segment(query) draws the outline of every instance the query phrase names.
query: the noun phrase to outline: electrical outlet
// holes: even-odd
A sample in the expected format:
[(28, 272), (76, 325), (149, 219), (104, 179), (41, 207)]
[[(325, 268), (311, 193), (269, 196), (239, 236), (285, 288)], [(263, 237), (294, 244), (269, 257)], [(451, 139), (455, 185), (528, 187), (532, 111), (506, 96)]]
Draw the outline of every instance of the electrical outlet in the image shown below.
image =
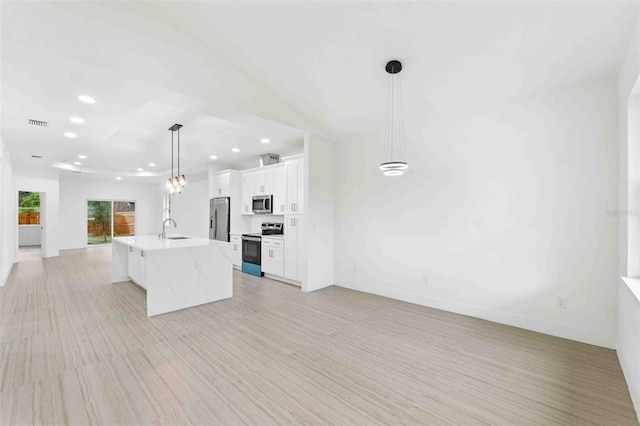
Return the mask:
[(428, 277), (426, 276), (425, 276), (422, 278), (422, 282), (424, 285), (428, 285), (429, 283)]
[(566, 309), (567, 307), (567, 298), (565, 297), (558, 297), (557, 304), (558, 302), (558, 307), (561, 309)]

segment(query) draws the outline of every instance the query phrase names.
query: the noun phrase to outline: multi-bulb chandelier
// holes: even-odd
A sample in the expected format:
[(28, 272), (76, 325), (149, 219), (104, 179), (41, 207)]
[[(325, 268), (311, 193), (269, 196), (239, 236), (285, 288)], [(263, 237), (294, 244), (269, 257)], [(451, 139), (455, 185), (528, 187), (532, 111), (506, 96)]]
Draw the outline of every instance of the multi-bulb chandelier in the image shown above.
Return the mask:
[[(181, 124), (175, 124), (168, 129), (171, 131), (171, 142), (172, 146), (171, 151), (171, 177), (167, 179), (167, 186), (169, 194), (173, 195), (182, 193), (182, 188), (186, 185), (186, 180), (185, 175), (180, 175), (180, 128), (183, 127)], [(177, 131), (177, 175), (173, 175), (174, 169), (174, 135)]]
[(385, 176), (398, 176), (403, 174), (409, 165), (402, 159), (405, 157), (404, 146), (404, 130), (402, 114), (402, 105), (400, 81), (399, 74), (402, 69), (402, 63), (396, 60), (391, 60), (386, 65), (385, 69), (389, 76), (389, 82), (387, 94), (387, 104), (385, 122), (385, 137), (384, 142), (385, 156), (388, 160), (382, 162), (379, 167), (383, 172)]

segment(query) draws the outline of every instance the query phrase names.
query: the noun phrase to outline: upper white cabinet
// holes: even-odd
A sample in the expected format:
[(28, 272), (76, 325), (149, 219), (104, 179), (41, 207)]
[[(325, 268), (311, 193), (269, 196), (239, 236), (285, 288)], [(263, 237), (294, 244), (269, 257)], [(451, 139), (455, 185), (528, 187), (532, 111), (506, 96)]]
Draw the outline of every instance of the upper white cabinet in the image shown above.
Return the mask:
[(211, 195), (213, 198), (218, 197), (230, 197), (230, 172), (222, 172), (214, 176), (213, 183), (213, 190)]
[(217, 172), (209, 177), (209, 198), (224, 197), (238, 197), (237, 193), (239, 190), (239, 172), (234, 170), (227, 170), (223, 171)]
[(285, 211), (284, 214), (302, 214), (304, 211), (304, 161), (301, 159), (285, 163), (286, 174), (287, 196)]
[(264, 168), (258, 170), (254, 172), (255, 174), (254, 184), (253, 195), (266, 195), (273, 194), (273, 168)]
[(255, 194), (253, 192), (255, 177), (255, 171), (243, 171), (241, 174), (241, 214), (245, 215), (249, 214), (253, 214), (252, 209), (252, 198)]
[(287, 189), (286, 170), (284, 165), (279, 165), (273, 169), (273, 215), (284, 215), (286, 211), (287, 201)]

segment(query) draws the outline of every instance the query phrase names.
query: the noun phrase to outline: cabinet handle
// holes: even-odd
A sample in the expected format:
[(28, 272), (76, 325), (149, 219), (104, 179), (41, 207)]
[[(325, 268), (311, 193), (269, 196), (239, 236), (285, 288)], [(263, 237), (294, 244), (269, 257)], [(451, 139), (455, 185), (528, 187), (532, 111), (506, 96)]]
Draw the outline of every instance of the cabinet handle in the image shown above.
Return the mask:
[(129, 248), (129, 252), (133, 252), (133, 249), (130, 245)]
[(145, 252), (143, 251), (141, 251), (141, 257), (146, 257), (145, 254)]
[(281, 212), (284, 212), (285, 210), (285, 206), (283, 203), (281, 206)]

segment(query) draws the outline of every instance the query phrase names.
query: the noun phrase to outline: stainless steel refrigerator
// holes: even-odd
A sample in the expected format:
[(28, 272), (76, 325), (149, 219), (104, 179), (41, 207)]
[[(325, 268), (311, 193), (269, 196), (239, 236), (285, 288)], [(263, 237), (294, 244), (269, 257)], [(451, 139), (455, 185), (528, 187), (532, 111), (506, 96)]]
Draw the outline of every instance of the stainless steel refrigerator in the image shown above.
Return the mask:
[(210, 200), (210, 211), (209, 234), (209, 238), (222, 241), (230, 241), (230, 197), (222, 197), (220, 198), (214, 198)]

